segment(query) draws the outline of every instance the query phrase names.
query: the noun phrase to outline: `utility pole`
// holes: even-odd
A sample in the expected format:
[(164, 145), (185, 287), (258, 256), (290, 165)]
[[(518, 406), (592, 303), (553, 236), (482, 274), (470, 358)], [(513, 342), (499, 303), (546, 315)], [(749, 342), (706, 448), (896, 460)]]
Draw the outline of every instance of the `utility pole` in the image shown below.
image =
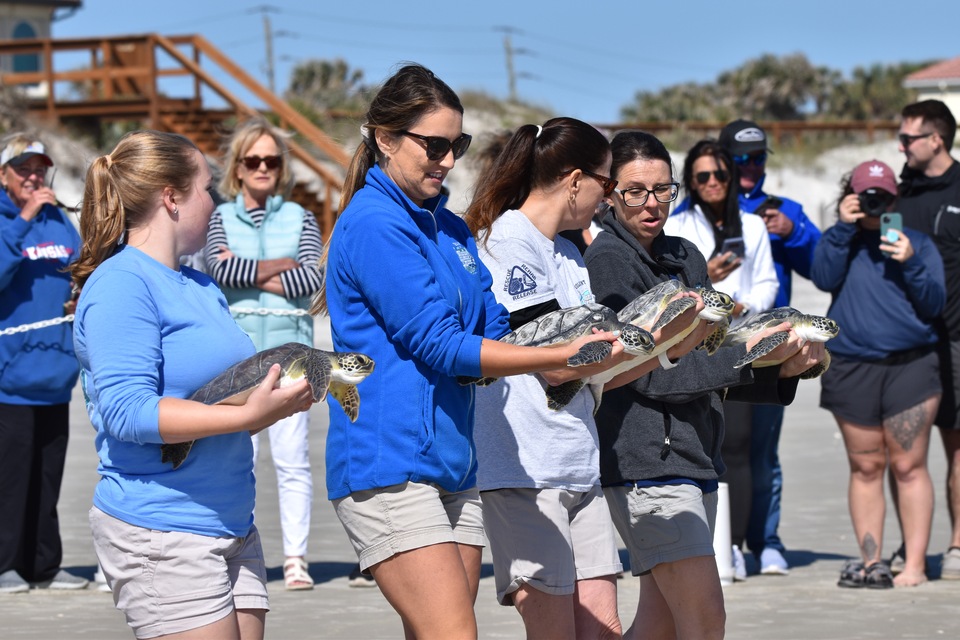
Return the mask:
[(513, 63), (513, 50), (509, 31), (504, 35), (504, 44), (508, 82), (508, 100), (511, 102), (517, 102), (516, 80), (516, 76)]
[(266, 63), (269, 86), (271, 93), (276, 94), (275, 83), (274, 61), (272, 41), (273, 35), (270, 19), (267, 11), (263, 12), (263, 19), (265, 40), (266, 52)]

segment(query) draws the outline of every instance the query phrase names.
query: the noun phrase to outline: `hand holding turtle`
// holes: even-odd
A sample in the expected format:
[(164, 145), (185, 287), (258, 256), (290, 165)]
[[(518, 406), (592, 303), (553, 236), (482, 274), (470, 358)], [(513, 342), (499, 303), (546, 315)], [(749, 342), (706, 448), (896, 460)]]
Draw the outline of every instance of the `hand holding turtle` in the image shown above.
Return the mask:
[(251, 393), (243, 407), (251, 413), (249, 420), (251, 435), (281, 420), (299, 412), (308, 410), (315, 400), (310, 385), (305, 377), (287, 386), (279, 386), (282, 370), (281, 365), (275, 363), (270, 368), (264, 379)]
[(880, 249), (891, 259), (901, 263), (904, 263), (914, 255), (914, 250), (908, 236), (901, 231), (891, 230), (887, 233), (897, 233), (898, 239), (894, 242), (890, 242), (887, 237), (881, 237)]
[(777, 325), (765, 328), (755, 334), (747, 340), (746, 347), (749, 353), (760, 341), (769, 336), (781, 332), (788, 332), (788, 338), (765, 355), (753, 361), (753, 367), (761, 367), (779, 363), (797, 354), (802, 346), (802, 338), (793, 330), (790, 322), (783, 322)]
[(827, 351), (824, 343), (820, 342), (807, 341), (795, 355), (791, 357), (781, 364), (778, 376), (780, 379), (798, 376), (806, 372), (815, 366), (823, 362), (826, 357)]
[(562, 368), (540, 372), (541, 377), (551, 386), (556, 386), (577, 379), (586, 377), (606, 370), (622, 362), (630, 360), (634, 357), (625, 351), (623, 345), (618, 339), (618, 334), (610, 331), (602, 331), (594, 328), (591, 335), (583, 336), (567, 344), (559, 345), (553, 348), (562, 349), (567, 353), (567, 360), (578, 354), (581, 348), (588, 343), (603, 341), (610, 342), (613, 348), (609, 355), (598, 362), (583, 366), (573, 367), (568, 365)]
[(841, 201), (838, 209), (840, 221), (849, 224), (854, 224), (867, 215), (860, 209), (859, 195), (852, 193), (844, 197)]

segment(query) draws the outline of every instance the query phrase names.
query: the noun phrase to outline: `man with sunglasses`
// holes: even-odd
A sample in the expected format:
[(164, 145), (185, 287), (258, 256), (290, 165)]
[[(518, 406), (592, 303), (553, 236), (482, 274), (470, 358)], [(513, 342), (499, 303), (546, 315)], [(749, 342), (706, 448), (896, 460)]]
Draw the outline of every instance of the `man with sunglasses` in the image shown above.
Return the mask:
[[(729, 123), (720, 131), (719, 142), (731, 155), (737, 165), (739, 176), (739, 201), (741, 210), (761, 216), (766, 224), (779, 285), (774, 307), (790, 305), (793, 271), (808, 279), (815, 248), (822, 232), (808, 219), (798, 202), (782, 197), (770, 197), (764, 190), (766, 160), (769, 151), (765, 132), (756, 122), (740, 119)], [(752, 411), (750, 463), (753, 492), (746, 543), (759, 561), (761, 574), (787, 575), (789, 567), (784, 555), (785, 548), (778, 534), (782, 485), (782, 471), (777, 452), (785, 407), (774, 405), (753, 405)]]
[[(943, 579), (960, 580), (960, 166), (950, 154), (956, 134), (956, 119), (947, 106), (939, 100), (926, 100), (906, 105), (901, 112), (901, 123), (898, 136), (900, 150), (905, 156), (905, 164), (901, 174), (900, 195), (898, 210), (902, 213), (904, 225), (928, 234), (934, 241), (943, 259), (947, 285), (947, 301), (938, 322), (940, 363), (943, 395), (935, 423), (939, 428), (948, 462), (947, 491), (948, 505), (951, 518), (951, 536), (948, 549), (942, 558), (941, 575)], [(891, 560), (891, 570), (895, 573), (903, 566), (902, 546)]]

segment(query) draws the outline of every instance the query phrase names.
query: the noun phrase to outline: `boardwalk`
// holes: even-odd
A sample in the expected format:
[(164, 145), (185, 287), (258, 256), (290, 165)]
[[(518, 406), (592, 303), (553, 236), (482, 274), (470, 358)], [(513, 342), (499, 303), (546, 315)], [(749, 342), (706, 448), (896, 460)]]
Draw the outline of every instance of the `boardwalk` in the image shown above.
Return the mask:
[[(781, 534), (789, 549), (787, 557), (793, 567), (789, 577), (758, 576), (724, 589), (728, 613), (727, 638), (754, 640), (940, 638), (960, 638), (960, 583), (935, 580), (917, 589), (880, 591), (839, 589), (835, 585), (842, 562), (856, 550), (846, 506), (846, 464), (841, 440), (831, 416), (818, 407), (819, 384), (803, 382), (795, 404), (788, 409), (781, 448), (785, 478), (784, 513)], [(403, 637), (399, 621), (377, 589), (349, 589), (346, 578), (356, 559), (323, 491), (323, 449), (327, 408), (322, 403), (313, 409), (312, 455), (317, 486), (309, 558), (317, 588), (309, 592), (284, 592), (280, 567), (282, 560), (274, 475), (268, 460), (261, 460), (257, 517), (270, 570), (271, 611), (267, 619), (267, 639), (359, 639)], [(0, 597), (0, 637), (4, 640), (75, 638), (110, 640), (133, 638), (109, 596), (90, 589), (71, 593), (34, 592)], [(91, 578), (96, 565), (85, 517), (97, 477), (91, 430), (78, 390), (72, 405), (73, 427), (60, 513), (65, 545), (64, 567)], [(491, 565), (486, 557), (477, 608), (481, 638), (523, 638), (523, 630), (515, 610), (496, 605)], [(942, 485), (945, 465), (939, 439), (935, 434), (929, 457), (938, 497), (928, 563), (931, 576), (937, 576), (939, 556), (947, 544), (948, 528)], [(828, 300), (805, 282), (797, 282), (795, 305), (805, 311), (824, 312)], [(639, 592), (637, 579), (619, 580), (621, 618), (631, 619)], [(885, 556), (899, 539), (894, 518), (888, 513)]]

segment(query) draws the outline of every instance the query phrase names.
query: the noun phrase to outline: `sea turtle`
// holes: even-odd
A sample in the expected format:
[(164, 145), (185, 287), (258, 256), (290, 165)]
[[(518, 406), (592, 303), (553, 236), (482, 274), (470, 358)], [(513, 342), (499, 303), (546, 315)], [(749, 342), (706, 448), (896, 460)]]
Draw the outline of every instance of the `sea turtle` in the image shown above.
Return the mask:
[[(722, 342), (723, 346), (745, 343), (758, 332), (788, 321), (802, 340), (816, 342), (825, 342), (837, 336), (840, 330), (838, 324), (832, 319), (822, 316), (805, 314), (792, 307), (779, 307), (749, 317), (729, 328)], [(789, 333), (781, 330), (761, 340), (742, 358), (734, 364), (735, 368), (740, 368), (764, 356), (788, 339)], [(806, 379), (816, 377), (824, 372), (829, 364), (829, 354), (823, 362), (804, 373), (801, 377)], [(773, 366), (781, 362), (765, 362), (757, 366)]]
[[(338, 401), (352, 422), (358, 417), (360, 399), (356, 386), (374, 370), (374, 361), (364, 354), (349, 352), (332, 352), (315, 349), (302, 344), (292, 342), (262, 351), (230, 367), (191, 395), (189, 399), (210, 405), (219, 404), (242, 405), (257, 386), (263, 381), (273, 364), (280, 364), (282, 370), (279, 382), (280, 387), (287, 386), (305, 377), (309, 382), (315, 403), (323, 400), (329, 391)], [(178, 468), (186, 458), (193, 444), (189, 442), (161, 445), (161, 462), (172, 462), (174, 470)]]
[[(500, 342), (524, 346), (544, 346), (565, 344), (592, 333), (593, 329), (618, 333), (618, 338), (626, 351), (635, 355), (645, 355), (653, 349), (654, 342), (649, 332), (638, 326), (621, 322), (613, 309), (597, 303), (587, 303), (580, 306), (553, 311), (531, 321), (499, 339)], [(568, 403), (584, 384), (581, 379), (555, 386), (547, 386), (546, 391), (548, 406), (553, 409), (558, 409)], [(606, 342), (597, 342), (608, 346), (597, 350), (582, 349), (568, 359), (568, 366), (583, 366), (602, 361), (609, 353), (613, 346)], [(475, 383), (482, 386), (493, 382), (497, 378), (480, 378), (458, 377), (461, 384)]]
[[(595, 407), (599, 407), (603, 386), (615, 377), (666, 351), (679, 342), (695, 329), (701, 320), (711, 322), (728, 318), (736, 304), (729, 295), (715, 290), (702, 288), (692, 289), (677, 280), (671, 279), (658, 284), (626, 305), (617, 315), (619, 321), (625, 324), (647, 328), (652, 334), (675, 320), (683, 313), (696, 305), (696, 300), (688, 296), (676, 298), (677, 294), (688, 291), (697, 291), (706, 305), (689, 325), (669, 339), (658, 343), (650, 352), (620, 364), (585, 380), (594, 394)], [(598, 342), (585, 345), (580, 351), (610, 350), (609, 343)]]

